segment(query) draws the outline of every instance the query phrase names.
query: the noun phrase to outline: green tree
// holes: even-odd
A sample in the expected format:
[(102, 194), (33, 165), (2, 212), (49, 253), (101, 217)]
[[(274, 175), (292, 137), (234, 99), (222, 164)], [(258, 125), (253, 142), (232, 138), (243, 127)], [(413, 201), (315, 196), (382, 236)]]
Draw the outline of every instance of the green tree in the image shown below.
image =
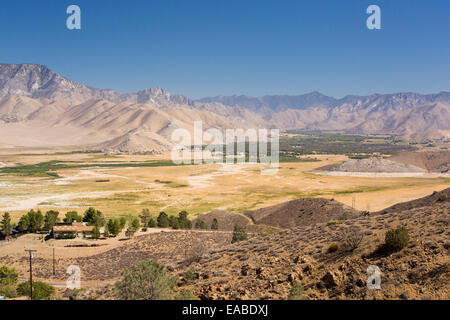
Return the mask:
[[(37, 281), (33, 281), (33, 299), (36, 300), (44, 300), (49, 299), (51, 295), (55, 293), (55, 289), (52, 286), (42, 282)], [(17, 288), (17, 291), (19, 295), (24, 296), (30, 296), (30, 281), (25, 281), (27, 282), (20, 283)]]
[(182, 211), (179, 213), (178, 220), (178, 221), (180, 229), (191, 229), (192, 227), (192, 222), (187, 218), (188, 214), (186, 211)]
[(29, 215), (30, 223), (28, 231), (32, 233), (34, 233), (41, 230), (44, 221), (44, 217), (41, 211), (39, 209), (37, 212), (33, 210), (32, 210), (27, 214)]
[(100, 237), (100, 231), (98, 227), (99, 226), (94, 226), (93, 230), (91, 231), (91, 235), (93, 239), (99, 239)]
[(91, 207), (85, 212), (83, 219), (83, 222), (85, 222), (91, 225), (95, 226), (100, 227), (104, 226), (105, 222), (105, 220), (102, 213), (98, 210), (95, 209)]
[(157, 219), (157, 223), (158, 227), (162, 228), (166, 228), (169, 227), (169, 220), (168, 215), (164, 212), (160, 212), (160, 213)]
[(148, 223), (151, 218), (150, 212), (149, 209), (143, 209), (141, 215), (139, 216), (141, 220), (143, 226), (146, 227), (148, 226)]
[(132, 237), (135, 233), (135, 232), (139, 230), (140, 226), (139, 219), (137, 218), (133, 218), (130, 224), (125, 233), (127, 237)]
[(211, 226), (211, 230), (218, 230), (219, 226), (218, 224), (218, 220), (215, 218), (214, 218), (212, 223)]
[(164, 266), (152, 260), (147, 261), (142, 261), (121, 272), (121, 278), (115, 285), (115, 294), (118, 299), (125, 300), (166, 300), (173, 299), (174, 292), (174, 288), (176, 284), (176, 279), (168, 274)]
[(18, 227), (20, 231), (24, 233), (29, 231), (28, 230), (30, 225), (30, 218), (28, 214), (24, 214), (26, 215), (21, 216), (20, 221), (19, 219)]
[(206, 230), (207, 228), (207, 224), (202, 220), (197, 220), (195, 224), (195, 228), (197, 229), (201, 229)]
[(232, 239), (231, 243), (233, 243), (241, 241), (248, 240), (248, 237), (246, 232), (244, 228), (242, 228), (237, 225), (235, 225)]
[(80, 222), (82, 221), (82, 217), (78, 215), (77, 211), (70, 211), (65, 214), (65, 218), (63, 220), (64, 223), (71, 223), (77, 221), (75, 222)]
[(12, 231), (11, 218), (9, 213), (7, 212), (5, 212), (2, 217), (2, 219), (0, 223), (0, 226), (1, 230), (5, 236), (7, 236), (11, 235)]
[(104, 229), (104, 234), (103, 234), (105, 238), (109, 238), (110, 236), (110, 234), (108, 225), (106, 225)]
[(140, 229), (140, 225), (141, 226), (138, 218), (133, 218), (131, 222), (131, 227), (137, 231)]
[(157, 223), (155, 219), (152, 217), (151, 216), (148, 223), (148, 227), (152, 228), (157, 227)]
[(120, 233), (121, 229), (121, 225), (119, 220), (117, 219), (109, 219), (108, 224), (107, 222), (107, 227), (110, 234), (111, 235), (114, 237), (115, 237)]
[(120, 224), (120, 228), (121, 230), (125, 228), (127, 220), (125, 217), (121, 217), (119, 220)]
[(58, 211), (50, 210), (51, 211), (47, 211), (44, 218), (44, 230), (51, 231), (54, 225), (59, 221), (58, 217), (59, 213)]
[(169, 226), (174, 229), (180, 229), (180, 225), (179, 220), (176, 216), (169, 216), (168, 221), (169, 219)]
[(39, 209), (36, 213), (36, 211), (32, 210), (31, 209), (28, 213), (22, 216), (19, 222), (19, 229), (23, 232), (29, 232), (34, 233), (40, 230), (41, 230), (44, 221), (44, 217)]

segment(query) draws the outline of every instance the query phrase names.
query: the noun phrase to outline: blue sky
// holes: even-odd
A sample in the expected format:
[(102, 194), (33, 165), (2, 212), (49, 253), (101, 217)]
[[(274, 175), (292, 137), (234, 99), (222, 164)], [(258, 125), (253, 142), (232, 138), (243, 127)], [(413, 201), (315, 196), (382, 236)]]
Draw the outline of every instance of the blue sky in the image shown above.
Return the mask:
[[(392, 0), (388, 1), (342, 0), (317, 1), (257, 0), (162, 0), (158, 1), (118, 0), (111, 1), (97, 0), (2, 0), (0, 11), (0, 63), (40, 63), (73, 80), (99, 88), (110, 88), (124, 93), (157, 86), (195, 98), (206, 96), (241, 94), (257, 96), (268, 94), (299, 94), (314, 91), (337, 97), (353, 94), (387, 93), (405, 91), (428, 93), (450, 90), (450, 0)], [(66, 27), (66, 7), (71, 4), (80, 5), (82, 12), (82, 31), (69, 31)], [(371, 3), (381, 6), (382, 29), (373, 31), (366, 29), (366, 9)]]

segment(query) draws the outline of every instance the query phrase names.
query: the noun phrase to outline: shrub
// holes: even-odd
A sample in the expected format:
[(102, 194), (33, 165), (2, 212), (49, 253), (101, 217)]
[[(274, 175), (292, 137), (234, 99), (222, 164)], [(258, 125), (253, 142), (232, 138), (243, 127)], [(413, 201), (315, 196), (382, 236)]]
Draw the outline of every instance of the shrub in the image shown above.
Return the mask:
[[(36, 300), (40, 300), (49, 299), (51, 295), (55, 293), (55, 288), (45, 283), (37, 281), (33, 281), (33, 299)], [(17, 293), (21, 296), (30, 296), (30, 281), (25, 281), (27, 282), (20, 283), (17, 287)]]
[(408, 231), (403, 227), (398, 227), (400, 228), (392, 229), (386, 232), (385, 239), (385, 245), (388, 250), (393, 251), (398, 251), (402, 249), (407, 246), (408, 243), (410, 238), (409, 237)]
[(345, 228), (341, 230), (340, 235), (340, 241), (342, 244), (343, 249), (347, 250), (348, 251), (353, 251), (358, 248), (362, 241), (364, 237), (363, 233), (359, 227), (351, 227), (349, 228)]
[(142, 261), (121, 272), (121, 278), (115, 285), (115, 294), (119, 299), (126, 300), (167, 300), (173, 298), (173, 290), (176, 284), (176, 279), (168, 274), (167, 273), (165, 267), (152, 260), (147, 261)]
[(338, 220), (329, 220), (327, 223), (328, 226), (335, 225), (342, 223), (342, 221)]
[(199, 300), (199, 298), (194, 295), (191, 291), (187, 290), (183, 290), (175, 295), (175, 300)]
[(200, 244), (193, 246), (189, 252), (186, 251), (186, 262), (188, 266), (194, 262), (199, 262), (205, 253), (206, 251), (206, 249), (204, 245), (200, 243)]
[(291, 288), (288, 296), (288, 300), (306, 300), (307, 298), (305, 294), (304, 293), (304, 287), (298, 281), (294, 281)]
[(14, 268), (10, 268), (4, 265), (0, 267), (0, 296), (5, 296), (9, 298), (13, 298), (17, 296), (16, 289), (16, 284), (18, 280), (18, 274)]
[(328, 249), (329, 254), (330, 253), (338, 251), (339, 247), (338, 244), (334, 243), (330, 244), (330, 245)]
[(198, 279), (198, 273), (192, 268), (190, 268), (185, 274), (185, 279), (188, 281), (193, 281), (197, 279)]
[(241, 241), (248, 240), (248, 237), (246, 232), (245, 229), (240, 227), (236, 225), (234, 228), (233, 236), (232, 239), (231, 243), (233, 243)]
[(13, 284), (15, 285), (18, 279), (18, 273), (14, 268), (10, 268), (5, 265), (4, 265), (0, 267), (0, 284), (2, 285)]
[(5, 285), (0, 284), (0, 296), (3, 296), (9, 298), (13, 298), (17, 297), (17, 295), (16, 286), (11, 284)]

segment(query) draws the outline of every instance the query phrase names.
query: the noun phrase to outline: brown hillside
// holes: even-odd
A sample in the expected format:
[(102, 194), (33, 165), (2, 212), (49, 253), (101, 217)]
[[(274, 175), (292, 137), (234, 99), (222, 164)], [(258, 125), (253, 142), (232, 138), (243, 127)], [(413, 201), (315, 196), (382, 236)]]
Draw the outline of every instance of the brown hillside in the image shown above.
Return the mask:
[[(293, 279), (299, 281), (305, 287), (305, 296), (310, 299), (450, 299), (449, 221), (450, 202), (444, 202), (432, 206), (420, 207), (396, 213), (351, 219), (339, 224), (319, 223), (313, 226), (301, 226), (264, 237), (259, 236), (214, 250), (197, 264), (192, 265), (199, 275), (199, 279), (192, 282), (183, 279), (186, 268), (180, 268), (178, 273), (181, 278), (182, 289), (188, 289), (202, 299), (287, 299)], [(407, 247), (396, 253), (389, 253), (378, 250), (384, 242), (386, 231), (403, 225), (409, 232), (410, 240)], [(363, 234), (363, 240), (355, 251), (344, 251), (340, 236), (341, 232), (350, 228), (355, 228)], [(377, 265), (381, 272), (381, 290), (371, 290), (366, 287), (367, 269), (371, 265)], [(337, 243), (339, 248), (336, 252), (328, 252), (331, 243)]]
[(431, 171), (439, 170), (442, 166), (450, 164), (450, 151), (438, 151), (434, 152), (402, 152), (396, 155), (389, 158), (390, 160), (406, 164), (412, 165)]
[(248, 217), (244, 215), (230, 212), (222, 210), (214, 210), (199, 217), (193, 220), (193, 226), (198, 220), (203, 220), (207, 225), (209, 230), (214, 219), (217, 219), (219, 227), (219, 230), (226, 231), (233, 231), (235, 225), (239, 226), (243, 228), (248, 232), (262, 232), (274, 229), (269, 226), (258, 224), (254, 224), (252, 220)]
[(303, 198), (268, 207), (245, 213), (255, 224), (263, 224), (276, 227), (285, 228), (292, 228), (298, 226), (306, 226), (327, 221), (358, 216), (360, 213), (334, 200), (319, 198)]

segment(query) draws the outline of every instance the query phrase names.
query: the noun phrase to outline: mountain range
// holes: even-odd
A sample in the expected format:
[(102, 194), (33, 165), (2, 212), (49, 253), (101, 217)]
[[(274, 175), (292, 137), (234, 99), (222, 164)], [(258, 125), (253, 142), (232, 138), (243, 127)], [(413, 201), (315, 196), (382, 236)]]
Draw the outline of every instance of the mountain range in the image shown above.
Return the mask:
[(335, 130), (349, 133), (370, 134), (393, 134), (412, 139), (441, 139), (450, 137), (450, 92), (424, 95), (416, 93), (376, 94), (365, 96), (351, 95), (338, 99), (315, 92), (296, 96), (276, 95), (259, 97), (241, 96), (219, 96), (193, 100), (178, 94), (173, 94), (161, 88), (152, 88), (130, 93), (121, 93), (107, 89), (98, 89), (72, 81), (54, 72), (44, 65), (30, 64), (0, 64), (0, 145), (33, 147), (60, 146), (84, 146), (101, 149), (130, 152), (153, 151), (157, 152), (169, 149), (172, 144), (169, 137), (175, 128), (184, 128), (192, 132), (194, 121), (202, 120), (204, 128), (269, 128), (309, 130)]

